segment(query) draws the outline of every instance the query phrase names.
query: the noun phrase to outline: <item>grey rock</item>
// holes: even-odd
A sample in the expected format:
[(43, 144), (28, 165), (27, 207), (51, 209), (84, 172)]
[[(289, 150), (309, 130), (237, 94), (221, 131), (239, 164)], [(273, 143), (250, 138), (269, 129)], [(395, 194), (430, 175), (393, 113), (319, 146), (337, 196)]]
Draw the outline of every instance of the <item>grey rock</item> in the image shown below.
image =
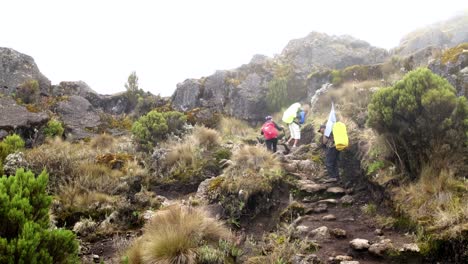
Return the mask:
[(468, 69), (467, 71), (468, 63), (468, 51), (463, 51), (458, 55), (458, 59), (454, 62), (443, 63), (441, 59), (434, 60), (433, 62), (428, 65), (429, 69), (435, 73), (443, 77), (452, 84), (456, 88), (457, 96), (463, 96), (468, 97)]
[(8, 132), (2, 129), (0, 129), (0, 140), (4, 139), (7, 135), (8, 137)]
[(361, 239), (358, 238), (354, 239), (349, 243), (351, 248), (355, 250), (367, 250), (370, 246), (369, 241), (365, 239)]
[(25, 107), (17, 104), (13, 99), (5, 97), (0, 97), (0, 129), (7, 131), (16, 131), (24, 129), (29, 130), (29, 129), (38, 128), (47, 123), (49, 119), (48, 115), (44, 112), (36, 113), (29, 112)]
[(384, 234), (382, 230), (383, 229), (375, 229), (374, 234), (378, 236), (382, 236)]
[(354, 199), (353, 196), (349, 195), (344, 195), (346, 196), (341, 197), (340, 202), (345, 205), (350, 205), (354, 203)]
[(327, 189), (328, 188), (324, 185), (315, 183), (313, 181), (307, 180), (299, 180), (297, 183), (298, 188), (302, 191), (304, 191), (310, 193), (314, 193), (323, 191)]
[(10, 48), (4, 48), (0, 47), (0, 93), (9, 94), (16, 93), (17, 87), (18, 87), (25, 82), (31, 80), (38, 80), (40, 90), (43, 94), (47, 94), (50, 87), (51, 83), (40, 71), (33, 58)]
[(337, 238), (345, 238), (347, 237), (347, 233), (344, 229), (336, 228), (332, 228), (334, 229), (330, 229), (330, 234)]
[(334, 221), (336, 220), (336, 216), (332, 214), (329, 214), (322, 217), (323, 222), (324, 221)]
[(420, 251), (420, 250), (419, 246), (415, 243), (411, 243), (407, 244), (403, 244), (401, 248), (399, 248), (399, 251), (402, 252), (410, 252), (419, 253)]
[(394, 248), (391, 240), (389, 239), (384, 239), (380, 241), (371, 245), (368, 250), (368, 251), (374, 255), (379, 256), (381, 257), (385, 255), (385, 253)]
[(324, 203), (319, 203), (315, 205), (312, 208), (306, 209), (305, 213), (308, 214), (313, 213), (320, 214), (318, 213), (323, 213), (328, 211), (328, 208), (326, 204)]
[(80, 96), (70, 96), (69, 100), (64, 101), (60, 102), (57, 106), (57, 112), (60, 116), (64, 124), (66, 129), (66, 133), (70, 133), (73, 139), (83, 139), (87, 137), (91, 137), (94, 133), (91, 131), (96, 131), (97, 127), (101, 124), (99, 115), (94, 109), (87, 99)]
[(309, 235), (309, 238), (314, 240), (321, 241), (325, 240), (330, 238), (330, 235), (328, 227), (324, 226), (322, 226), (320, 227), (315, 229), (309, 232), (308, 237)]
[(398, 47), (392, 52), (394, 52), (400, 55), (409, 55), (419, 50), (429, 47), (437, 47), (442, 48), (451, 47), (464, 42), (468, 42), (468, 14), (461, 14), (450, 19), (436, 23), (414, 31), (403, 37)]
[(324, 199), (317, 202), (319, 203), (323, 203), (331, 205), (335, 205), (338, 204), (338, 200), (334, 199)]
[(360, 264), (360, 262), (358, 261), (341, 261), (340, 264)]
[(296, 227), (296, 230), (301, 234), (307, 233), (309, 231), (309, 227), (308, 227), (304, 225), (300, 225)]
[(383, 62), (388, 55), (386, 50), (373, 47), (368, 43), (364, 41), (356, 39), (350, 36), (330, 36), (326, 34), (317, 32), (312, 32), (306, 37), (299, 39), (291, 40), (281, 53), (281, 57), (290, 62), (300, 71), (309, 73), (320, 67), (341, 69), (352, 65), (361, 64), (373, 64)]
[(330, 194), (338, 195), (342, 195), (345, 194), (345, 190), (343, 188), (339, 187), (332, 187), (328, 188), (326, 192)]

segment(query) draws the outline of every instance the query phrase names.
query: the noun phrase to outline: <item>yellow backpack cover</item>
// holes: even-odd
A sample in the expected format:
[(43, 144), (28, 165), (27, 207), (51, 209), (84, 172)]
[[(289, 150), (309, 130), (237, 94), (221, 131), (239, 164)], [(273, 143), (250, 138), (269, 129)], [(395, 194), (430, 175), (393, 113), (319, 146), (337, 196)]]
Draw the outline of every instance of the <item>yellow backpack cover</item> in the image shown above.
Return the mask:
[(348, 139), (347, 130), (345, 124), (341, 122), (336, 122), (333, 126), (332, 130), (335, 143), (335, 146), (338, 151), (341, 151), (347, 148), (349, 143)]

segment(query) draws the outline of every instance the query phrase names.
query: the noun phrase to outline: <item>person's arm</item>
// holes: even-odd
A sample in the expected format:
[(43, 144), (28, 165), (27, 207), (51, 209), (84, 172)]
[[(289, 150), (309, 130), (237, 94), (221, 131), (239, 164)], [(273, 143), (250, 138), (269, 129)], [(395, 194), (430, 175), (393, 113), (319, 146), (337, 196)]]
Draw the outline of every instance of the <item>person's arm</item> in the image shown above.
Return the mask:
[(328, 142), (329, 140), (329, 138), (324, 135), (322, 137), (322, 142), (325, 146)]
[(275, 128), (280, 131), (284, 130), (283, 129), (283, 127), (277, 126), (279, 125), (275, 122), (274, 121)]

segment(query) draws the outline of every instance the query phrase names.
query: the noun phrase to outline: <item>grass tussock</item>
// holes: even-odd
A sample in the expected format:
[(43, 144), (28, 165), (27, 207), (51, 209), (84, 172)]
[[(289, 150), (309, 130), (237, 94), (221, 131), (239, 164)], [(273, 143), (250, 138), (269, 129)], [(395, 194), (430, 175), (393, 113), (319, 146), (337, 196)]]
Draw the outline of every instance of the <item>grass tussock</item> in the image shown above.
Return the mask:
[(115, 141), (116, 141), (114, 137), (108, 134), (104, 133), (103, 133), (91, 139), (90, 144), (90, 146), (94, 149), (100, 149), (104, 150), (107, 149), (111, 149), (114, 147)]
[(219, 130), (223, 138), (228, 139), (240, 139), (250, 136), (248, 135), (256, 134), (255, 130), (251, 127), (245, 122), (235, 118), (229, 117), (223, 117), (220, 122), (219, 125)]
[(178, 205), (174, 205), (157, 212), (145, 227), (143, 236), (126, 252), (125, 257), (128, 263), (159, 263), (163, 264), (176, 263), (185, 264), (198, 263), (197, 259), (202, 252), (206, 253), (206, 247), (217, 249), (220, 240), (225, 240), (230, 239), (230, 232), (222, 223), (208, 216), (206, 212), (199, 208), (189, 208)]
[(422, 168), (421, 176), (416, 182), (400, 188), (396, 190), (396, 199), (400, 209), (406, 213), (411, 220), (417, 223), (430, 232), (436, 232), (442, 237), (456, 237), (460, 235), (460, 232), (468, 226), (468, 183), (466, 179), (456, 178), (450, 169), (435, 170), (432, 166), (427, 165)]
[(337, 113), (343, 117), (351, 118), (360, 125), (364, 126), (367, 116), (367, 108), (372, 96), (374, 87), (381, 87), (382, 85), (381, 81), (375, 80), (366, 80), (368, 81), (356, 82), (346, 82), (339, 86), (320, 96), (320, 97), (314, 107), (315, 111), (319, 113), (324, 113), (328, 114), (331, 106), (331, 102), (334, 102)]
[(196, 126), (192, 134), (192, 138), (193, 137), (195, 142), (198, 146), (203, 147), (210, 149), (220, 145), (221, 143), (221, 137), (219, 133), (216, 130), (200, 126)]
[[(116, 154), (104, 152), (103, 148), (96, 146), (100, 144), (82, 142), (74, 144), (55, 138), (38, 147), (29, 150), (25, 152), (25, 157), (33, 171), (42, 171), (44, 168), (49, 174), (49, 191), (55, 195), (63, 207), (63, 214), (58, 214), (58, 218), (67, 217), (68, 213), (72, 213), (75, 211), (94, 213), (92, 211), (96, 204), (114, 204), (116, 201), (116, 192), (126, 176), (140, 176), (145, 174), (135, 160), (118, 159), (111, 159), (114, 163), (121, 165), (116, 169), (106, 163), (99, 164), (99, 157), (109, 155), (113, 157), (121, 156), (130, 157), (130, 155), (123, 153)], [(113, 143), (107, 145), (106, 151), (115, 151), (118, 145)], [(107, 138), (109, 136), (100, 136), (96, 141), (102, 142), (103, 137)], [(108, 143), (111, 141), (117, 143), (117, 139), (106, 139)]]
[(241, 190), (245, 191), (249, 194), (254, 194), (259, 192), (268, 193), (273, 189), (273, 183), (280, 179), (281, 175), (281, 164), (273, 154), (264, 148), (255, 146), (243, 146), (233, 153), (232, 159), (232, 163), (224, 172), (225, 179), (220, 187), (232, 193), (237, 193)]

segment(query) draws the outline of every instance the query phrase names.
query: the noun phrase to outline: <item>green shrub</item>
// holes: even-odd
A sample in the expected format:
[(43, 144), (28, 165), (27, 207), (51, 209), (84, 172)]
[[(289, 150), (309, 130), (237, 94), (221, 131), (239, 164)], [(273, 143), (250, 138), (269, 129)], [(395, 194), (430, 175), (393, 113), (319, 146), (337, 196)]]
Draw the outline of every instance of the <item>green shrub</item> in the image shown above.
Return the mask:
[(143, 149), (150, 150), (154, 146), (156, 142), (163, 139), (168, 131), (168, 127), (166, 121), (164, 117), (160, 112), (152, 111), (143, 116), (134, 123), (132, 127), (132, 132), (137, 140), (139, 144)]
[(8, 155), (24, 148), (25, 144), (24, 140), (18, 135), (17, 134), (13, 134), (8, 136), (1, 142), (0, 143), (0, 160), (3, 161)]
[(52, 119), (48, 121), (47, 125), (44, 129), (44, 134), (48, 137), (53, 137), (57, 136), (61, 137), (63, 135), (64, 129), (61, 122), (57, 120), (53, 119)]
[[(374, 94), (368, 109), (369, 113), (368, 124), (378, 132), (382, 134), (399, 160), (401, 169), (414, 178), (419, 175), (422, 165), (429, 162), (437, 166), (442, 167), (450, 165), (448, 159), (457, 159), (468, 144), (468, 105), (466, 97), (456, 97), (454, 88), (444, 79), (424, 68), (420, 68), (409, 73), (400, 81), (392, 87), (383, 88)], [(436, 164), (435, 160), (442, 164)]]
[(48, 177), (47, 173), (43, 172), (36, 178), (32, 172), (19, 169), (14, 176), (0, 178), (0, 263), (78, 263), (78, 244), (73, 233), (70, 231), (58, 229), (49, 229), (49, 209), (52, 199), (46, 192)]
[(384, 161), (380, 160), (378, 161), (373, 162), (368, 166), (367, 170), (367, 174), (370, 175), (377, 171), (377, 170), (382, 169), (385, 165)]
[(146, 115), (142, 116), (134, 123), (132, 127), (132, 131), (139, 145), (145, 150), (150, 150), (154, 147), (156, 143), (163, 140), (167, 138), (167, 134), (171, 132), (176, 134), (180, 134), (186, 121), (185, 115), (179, 112), (173, 111), (160, 113), (153, 110)]

